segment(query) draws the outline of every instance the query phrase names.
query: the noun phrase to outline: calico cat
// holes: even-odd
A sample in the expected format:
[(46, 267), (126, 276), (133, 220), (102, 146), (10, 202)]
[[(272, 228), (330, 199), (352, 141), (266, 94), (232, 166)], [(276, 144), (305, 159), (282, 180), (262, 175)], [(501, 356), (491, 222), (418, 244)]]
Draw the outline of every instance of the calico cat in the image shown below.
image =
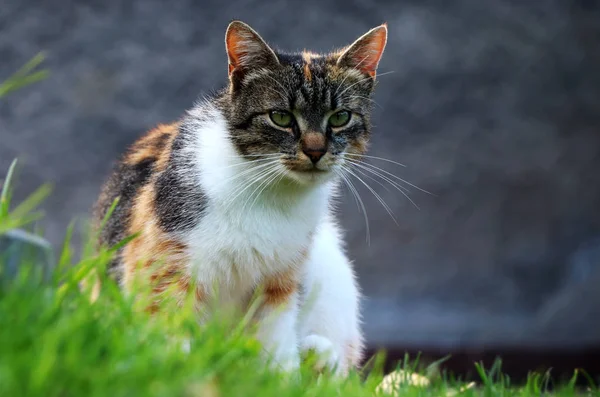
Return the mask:
[[(129, 235), (138, 235), (119, 252), (109, 271), (126, 291), (147, 269), (156, 300), (163, 299), (168, 287), (171, 294), (185, 293), (191, 288), (200, 307), (210, 298), (213, 285), (218, 287), (217, 308), (229, 305), (244, 310), (253, 294), (259, 288), (263, 296), (258, 313), (258, 338), (275, 362), (287, 370), (297, 369), (302, 352), (314, 351), (324, 357), (322, 363), (343, 375), (360, 363), (363, 349), (359, 315), (359, 293), (351, 265), (344, 252), (341, 234), (331, 211), (344, 161), (358, 159), (366, 151), (370, 132), (371, 95), (375, 85), (376, 71), (387, 40), (386, 24), (373, 28), (345, 49), (321, 56), (307, 51), (296, 54), (274, 51), (250, 26), (235, 20), (227, 28), (225, 40), (228, 63), (229, 84), (221, 92), (198, 103), (177, 122), (157, 127), (138, 140), (124, 156), (103, 188), (95, 210), (95, 220), (101, 220), (117, 196), (120, 201), (101, 233), (100, 244), (112, 245)], [(298, 316), (303, 307), (307, 312), (300, 321)]]

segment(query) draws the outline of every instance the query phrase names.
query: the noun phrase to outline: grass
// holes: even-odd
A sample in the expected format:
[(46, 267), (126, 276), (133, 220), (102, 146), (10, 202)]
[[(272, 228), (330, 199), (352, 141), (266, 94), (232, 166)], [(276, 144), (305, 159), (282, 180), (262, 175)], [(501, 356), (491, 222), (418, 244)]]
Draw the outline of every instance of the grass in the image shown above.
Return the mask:
[[(313, 373), (308, 361), (296, 376), (269, 370), (260, 357), (261, 346), (248, 334), (249, 320), (233, 321), (226, 318), (218, 318), (201, 327), (197, 324), (193, 305), (189, 301), (181, 308), (169, 307), (166, 301), (163, 315), (153, 318), (140, 309), (143, 296), (125, 297), (111, 280), (101, 276), (104, 287), (99, 299), (92, 303), (86, 291), (82, 292), (80, 282), (94, 271), (101, 275), (116, 247), (95, 251), (88, 244), (77, 262), (69, 243), (71, 227), (49, 281), (42, 278), (42, 268), (37, 263), (22, 263), (16, 278), (2, 278), (0, 258), (0, 396), (299, 396), (373, 396), (383, 376), (377, 363), (371, 366), (368, 374), (354, 373), (344, 380)], [(525, 386), (513, 387), (507, 377), (500, 374), (498, 366), (487, 370), (477, 364), (480, 377), (478, 387), (465, 390), (461, 396), (526, 396), (543, 394), (550, 384), (549, 376), (533, 374)], [(40, 217), (33, 213), (48, 190), (41, 190), (11, 211), (9, 185), (5, 177), (0, 208), (0, 232), (16, 226), (27, 227)], [(401, 396), (443, 396), (455, 394), (465, 384), (437, 372), (427, 387), (404, 384), (398, 389)], [(576, 373), (572, 380), (553, 389), (552, 394), (570, 396), (576, 394)], [(185, 337), (192, 341), (189, 353), (182, 349), (181, 342)], [(414, 369), (406, 359), (403, 370), (411, 373)], [(581, 393), (600, 395), (594, 386)]]
[[(165, 303), (164, 314), (153, 318), (139, 308), (144, 296), (125, 297), (111, 280), (104, 278), (104, 270), (116, 247), (96, 251), (86, 244), (78, 260), (70, 245), (73, 226), (66, 231), (65, 242), (49, 279), (44, 278), (40, 264), (23, 261), (15, 278), (2, 275), (2, 256), (0, 251), (0, 396), (210, 396), (373, 396), (382, 379), (380, 357), (375, 359), (364, 373), (355, 372), (343, 380), (312, 372), (309, 358), (298, 374), (286, 374), (267, 369), (260, 355), (261, 347), (247, 332), (250, 322), (246, 319), (237, 322), (227, 318), (217, 318), (200, 328), (191, 301), (178, 308)], [(428, 368), (425, 372), (433, 375), (429, 386), (423, 387), (404, 383), (397, 388), (398, 394), (404, 396), (446, 396), (458, 393), (467, 396), (529, 396), (545, 394), (550, 382), (548, 376), (533, 373), (525, 386), (514, 387), (506, 376), (501, 375), (498, 365), (490, 369), (477, 365), (480, 376), (477, 387), (459, 392), (464, 383)], [(13, 228), (32, 228), (42, 215), (35, 211), (51, 190), (44, 186), (19, 205), (12, 207), (10, 182), (16, 166), (14, 162), (3, 182), (0, 198), (0, 236)], [(98, 274), (104, 285), (101, 296), (93, 304), (79, 286), (81, 281), (90, 274)], [(600, 395), (595, 387), (579, 390), (575, 388), (576, 373), (571, 381), (553, 388), (552, 394), (570, 396), (577, 394)], [(405, 371), (413, 372), (415, 368), (407, 358), (402, 366)], [(182, 339), (192, 340), (189, 351), (183, 351), (181, 344)]]

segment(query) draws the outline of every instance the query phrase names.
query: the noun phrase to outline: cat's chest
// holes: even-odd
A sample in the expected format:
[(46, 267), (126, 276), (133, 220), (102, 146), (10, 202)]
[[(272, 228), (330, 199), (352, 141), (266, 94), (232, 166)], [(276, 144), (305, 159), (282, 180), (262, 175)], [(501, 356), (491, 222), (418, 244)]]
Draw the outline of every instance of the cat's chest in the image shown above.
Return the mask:
[(318, 221), (309, 217), (290, 217), (275, 211), (263, 210), (255, 210), (243, 213), (214, 211), (209, 211), (188, 237), (188, 245), (190, 252), (192, 271), (196, 272), (199, 281), (216, 284), (225, 290), (232, 288), (245, 293), (267, 278), (285, 272), (291, 268), (301, 268), (311, 244), (311, 237)]

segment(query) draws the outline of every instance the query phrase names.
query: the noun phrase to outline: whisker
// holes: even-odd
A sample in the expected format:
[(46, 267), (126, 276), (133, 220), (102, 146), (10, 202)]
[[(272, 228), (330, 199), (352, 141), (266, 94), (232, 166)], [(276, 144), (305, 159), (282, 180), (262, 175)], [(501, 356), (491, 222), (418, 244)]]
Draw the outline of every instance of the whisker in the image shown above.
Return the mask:
[(370, 101), (371, 102), (380, 108), (383, 109), (383, 107), (373, 99), (371, 98), (359, 95), (353, 95), (346, 97), (347, 99), (358, 98)]
[[(232, 193), (229, 196), (230, 198), (226, 200), (226, 208), (228, 208), (230, 203), (234, 201), (243, 191), (244, 189), (253, 184), (257, 180), (259, 180), (261, 176), (268, 172), (271, 168), (270, 167), (266, 169), (259, 170), (257, 174), (249, 176), (251, 179), (245, 183), (242, 183), (234, 189)], [(237, 175), (232, 178), (226, 183), (231, 183), (231, 180), (239, 179), (237, 178), (242, 176), (241, 175)], [(253, 169), (252, 171), (257, 171)]]
[(379, 177), (385, 181), (389, 183), (397, 189), (401, 190), (405, 192), (409, 192), (410, 190), (402, 185), (377, 171), (371, 168), (369, 168), (364, 165), (366, 163), (361, 163), (353, 161), (349, 159), (345, 159), (348, 163), (363, 169)]
[(399, 226), (399, 225), (391, 209), (387, 204), (375, 190), (362, 179), (357, 175), (349, 169), (346, 169), (348, 173), (353, 176), (357, 179), (373, 194), (388, 213), (397, 226)]
[[(257, 165), (253, 165), (252, 167), (242, 171), (234, 174), (230, 177), (225, 179), (220, 182), (221, 184), (228, 183), (237, 179), (243, 176), (264, 168), (269, 166), (270, 165), (277, 164), (278, 162), (279, 161), (274, 161), (272, 160), (266, 163), (262, 163)], [(223, 167), (226, 168), (228, 167)]]
[(389, 71), (387, 72), (386, 72), (379, 74), (376, 75), (376, 78), (387, 75), (394, 73), (396, 72), (394, 71)]
[(408, 194), (408, 190), (405, 187), (401, 186), (397, 183), (384, 175), (381, 174), (360, 164), (354, 163), (350, 161), (348, 162), (351, 164), (362, 168), (366, 171), (370, 172), (375, 175), (381, 178), (385, 181), (389, 183), (394, 187), (410, 201), (413, 206), (419, 210), (420, 208), (412, 199)]
[(271, 157), (276, 157), (281, 156), (281, 153), (267, 153), (265, 154), (250, 154), (240, 155), (226, 156), (226, 158), (234, 158), (253, 157), (266, 157), (264, 158)]
[(278, 91), (273, 88), (268, 86), (264, 86), (264, 88), (266, 88), (273, 92), (274, 92), (279, 95), (282, 100), (287, 101), (287, 99), (285, 95), (279, 91)]
[(288, 97), (290, 97), (290, 93), (283, 84), (282, 84), (274, 78), (272, 76), (266, 75), (265, 76), (272, 80), (279, 85), (287, 96)]
[(219, 167), (219, 170), (223, 170), (243, 165), (248, 165), (252, 167), (256, 166), (252, 163), (256, 163), (263, 164), (266, 162), (276, 162), (276, 159), (270, 158), (266, 158), (268, 159), (259, 159), (248, 161), (244, 161), (232, 164), (227, 165), (222, 167)]
[(282, 177), (284, 173), (281, 169), (278, 168), (272, 177), (268, 179), (264, 185), (261, 189), (256, 195), (249, 208), (249, 211), (251, 211), (255, 204), (257, 200), (265, 189), (275, 181), (278, 177)]
[(279, 170), (277, 167), (272, 167), (270, 171), (262, 176), (261, 179), (262, 180), (250, 194), (246, 199), (242, 208), (240, 212), (240, 214), (244, 214), (244, 212), (245, 208), (248, 203), (254, 196), (256, 192), (260, 189), (259, 195), (261, 191), (262, 192), (261, 186), (268, 186), (268, 183), (273, 175), (274, 174), (276, 175)]
[(346, 152), (348, 153), (344, 153), (344, 155), (348, 155), (353, 156), (362, 157), (366, 158), (379, 160), (388, 162), (404, 167), (406, 167), (407, 166), (403, 164), (389, 159), (375, 156), (359, 154), (355, 153), (350, 153)]
[(228, 210), (238, 197), (248, 189), (256, 183), (260, 181), (267, 175), (271, 173), (273, 169), (275, 169), (276, 165), (272, 165), (272, 168), (268, 168), (265, 170), (261, 170), (258, 175), (257, 175), (245, 185), (243, 185), (231, 194), (235, 194), (235, 196), (229, 200), (226, 204), (225, 210)]
[(338, 97), (340, 97), (347, 91), (351, 88), (358, 84), (366, 81), (372, 78), (370, 77), (366, 77), (368, 78), (364, 78), (357, 81), (345, 88), (342, 92), (338, 94)]
[[(333, 96), (335, 97), (342, 86), (343, 84), (351, 74), (349, 72), (340, 83), (335, 91)], [(368, 60), (368, 56), (365, 56), (356, 66), (357, 69), (367, 58)]]
[[(409, 182), (401, 178), (394, 174), (374, 165), (369, 163), (358, 161), (365, 166), (373, 168), (382, 172), (408, 185), (425, 193), (435, 196), (434, 194)], [(351, 161), (353, 160), (347, 159), (347, 161)]]
[(342, 179), (346, 184), (350, 191), (351, 191), (357, 202), (360, 206), (359, 211), (361, 208), (364, 217), (366, 230), (366, 242), (370, 247), (370, 231), (368, 215), (366, 209), (366, 208), (358, 191), (347, 176), (344, 174), (345, 170), (342, 166), (342, 169), (338, 172), (337, 170), (336, 172)]
[[(372, 78), (373, 77), (367, 77), (357, 81), (344, 89), (338, 96), (341, 97), (344, 93), (357, 84), (368, 80)], [(376, 76), (378, 77), (393, 73), (393, 71), (391, 71), (389, 72), (383, 73)]]
[[(383, 187), (386, 191), (391, 192), (388, 188), (388, 187), (378, 180), (368, 174), (362, 170), (358, 169), (356, 169), (357, 172), (373, 181)], [(357, 164), (352, 164), (355, 165)]]

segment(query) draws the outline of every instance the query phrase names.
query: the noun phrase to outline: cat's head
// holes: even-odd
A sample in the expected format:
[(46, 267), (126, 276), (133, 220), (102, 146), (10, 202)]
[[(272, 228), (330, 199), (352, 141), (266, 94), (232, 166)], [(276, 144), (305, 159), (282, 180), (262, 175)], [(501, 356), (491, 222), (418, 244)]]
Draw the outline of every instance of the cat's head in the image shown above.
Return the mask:
[(239, 153), (248, 160), (277, 161), (284, 175), (300, 183), (307, 183), (325, 180), (339, 172), (346, 159), (355, 159), (366, 151), (370, 132), (371, 95), (375, 84), (376, 71), (387, 41), (387, 28), (385, 24), (372, 29), (344, 49), (328, 54), (316, 54), (306, 51), (294, 54), (284, 53), (274, 50), (249, 26), (239, 21), (233, 21), (228, 27), (225, 40), (229, 64), (228, 119), (232, 140)]

